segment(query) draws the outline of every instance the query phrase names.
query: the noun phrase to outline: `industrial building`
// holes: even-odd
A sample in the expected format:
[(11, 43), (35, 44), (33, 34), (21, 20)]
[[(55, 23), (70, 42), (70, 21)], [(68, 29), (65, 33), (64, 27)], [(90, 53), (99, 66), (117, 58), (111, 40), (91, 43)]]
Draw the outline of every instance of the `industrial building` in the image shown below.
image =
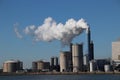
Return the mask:
[(33, 71), (37, 71), (35, 72), (42, 71), (49, 71), (50, 67), (50, 62), (45, 62), (41, 60), (40, 61), (36, 61), (32, 62), (32, 67)]
[(95, 62), (96, 60), (96, 65), (97, 71), (105, 71), (105, 65), (110, 65), (108, 66), (112, 65), (109, 63), (111, 63), (109, 59), (96, 59)]
[(5, 61), (3, 64), (3, 72), (14, 72), (18, 71), (23, 70), (23, 62), (22, 62), (18, 60), (17, 61), (13, 60), (8, 60), (10, 61)]
[(116, 41), (118, 42), (112, 42), (112, 60), (115, 61), (120, 61), (120, 41)]
[(83, 44), (73, 44), (72, 47), (72, 56), (73, 68), (73, 72), (76, 72), (83, 71)]
[(112, 57), (113, 65), (115, 70), (119, 70), (120, 72), (120, 41), (115, 41), (117, 42), (112, 42)]

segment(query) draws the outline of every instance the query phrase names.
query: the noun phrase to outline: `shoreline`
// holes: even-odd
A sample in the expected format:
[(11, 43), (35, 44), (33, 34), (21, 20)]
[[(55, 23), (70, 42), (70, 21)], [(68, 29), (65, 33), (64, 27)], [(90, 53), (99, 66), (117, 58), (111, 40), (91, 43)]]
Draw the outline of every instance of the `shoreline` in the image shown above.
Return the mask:
[(20, 73), (0, 73), (0, 76), (15, 76), (19, 75), (17, 76), (28, 75), (93, 75), (94, 74), (96, 75), (99, 74), (97, 75), (102, 74), (116, 74), (120, 75), (120, 72), (27, 72), (23, 73), (19, 72)]

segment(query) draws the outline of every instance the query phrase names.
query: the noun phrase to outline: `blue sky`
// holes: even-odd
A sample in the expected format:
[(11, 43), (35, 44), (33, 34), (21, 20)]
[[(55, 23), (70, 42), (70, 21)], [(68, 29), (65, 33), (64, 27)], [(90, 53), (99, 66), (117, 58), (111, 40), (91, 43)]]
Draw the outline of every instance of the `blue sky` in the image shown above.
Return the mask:
[[(51, 56), (59, 56), (59, 51), (62, 50), (67, 50), (67, 47), (62, 47), (60, 41), (55, 41), (50, 43), (41, 41), (42, 42), (37, 42), (33, 43), (33, 40), (28, 36), (24, 35), (23, 39), (21, 39), (17, 38), (15, 33), (14, 30), (14, 24), (16, 23), (20, 24), (18, 26), (19, 31), (22, 31), (27, 26), (31, 25), (35, 25), (37, 26), (43, 24), (44, 19), (48, 17), (52, 17), (58, 24), (60, 22), (64, 24), (68, 19), (73, 18), (78, 21), (80, 18), (84, 18), (90, 26), (92, 33), (92, 40), (94, 41), (95, 47), (95, 58), (104, 58), (111, 57), (111, 43), (119, 38), (120, 38), (120, 1), (118, 0), (0, 0), (0, 67), (2, 67), (2, 63), (7, 60), (12, 59), (18, 59), (24, 62), (24, 68), (30, 68), (31, 66), (31, 62), (35, 60), (39, 60), (42, 59), (48, 61), (49, 61)], [(86, 52), (87, 48), (86, 49), (87, 44), (86, 35), (85, 31), (82, 35), (78, 36), (72, 41), (73, 43), (84, 42), (84, 52)]]

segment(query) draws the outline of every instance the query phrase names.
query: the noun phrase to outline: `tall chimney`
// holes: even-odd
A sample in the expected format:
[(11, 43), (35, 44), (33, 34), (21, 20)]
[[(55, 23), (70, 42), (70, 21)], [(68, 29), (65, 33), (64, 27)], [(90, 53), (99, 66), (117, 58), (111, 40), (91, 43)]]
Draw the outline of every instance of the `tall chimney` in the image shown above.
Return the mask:
[(93, 60), (94, 58), (94, 44), (92, 40), (91, 42), (91, 33), (90, 28), (89, 26), (87, 33), (88, 45), (88, 53), (89, 61)]
[(92, 40), (90, 43), (90, 60), (94, 60), (94, 44)]
[(90, 48), (91, 36), (90, 28), (89, 26), (87, 33), (88, 46), (88, 53), (89, 61), (91, 60), (91, 56), (90, 58), (91, 53)]
[(71, 72), (73, 68), (72, 59), (72, 47), (73, 43), (70, 43), (70, 56), (69, 65), (69, 69)]

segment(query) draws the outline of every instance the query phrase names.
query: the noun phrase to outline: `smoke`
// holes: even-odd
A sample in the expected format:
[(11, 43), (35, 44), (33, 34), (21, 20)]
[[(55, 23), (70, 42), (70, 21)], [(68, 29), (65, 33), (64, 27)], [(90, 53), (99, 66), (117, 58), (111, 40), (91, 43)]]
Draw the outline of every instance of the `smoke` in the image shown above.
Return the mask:
[(45, 41), (50, 42), (54, 40), (59, 40), (61, 41), (63, 45), (67, 45), (71, 43), (70, 42), (74, 39), (73, 38), (79, 35), (90, 26), (87, 25), (87, 22), (85, 20), (81, 18), (81, 19), (77, 21), (71, 18), (72, 19), (68, 19), (65, 24), (59, 23), (58, 23), (55, 21), (50, 17), (49, 17), (45, 19), (43, 24), (37, 27), (34, 25), (28, 26), (24, 29), (24, 33), (27, 35), (31, 35), (35, 41)]
[(18, 23), (15, 23), (14, 26), (14, 31), (17, 37), (21, 39), (24, 37), (19, 33), (17, 26), (18, 26)]

